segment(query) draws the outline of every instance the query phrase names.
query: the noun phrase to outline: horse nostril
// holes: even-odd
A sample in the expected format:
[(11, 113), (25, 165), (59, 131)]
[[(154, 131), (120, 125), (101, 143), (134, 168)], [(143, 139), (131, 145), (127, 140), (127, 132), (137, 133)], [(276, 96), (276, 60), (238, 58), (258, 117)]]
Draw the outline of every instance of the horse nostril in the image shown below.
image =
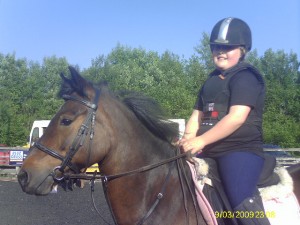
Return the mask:
[(19, 183), (22, 187), (26, 186), (26, 185), (28, 181), (28, 173), (24, 170), (20, 170), (17, 176), (18, 177), (18, 181)]

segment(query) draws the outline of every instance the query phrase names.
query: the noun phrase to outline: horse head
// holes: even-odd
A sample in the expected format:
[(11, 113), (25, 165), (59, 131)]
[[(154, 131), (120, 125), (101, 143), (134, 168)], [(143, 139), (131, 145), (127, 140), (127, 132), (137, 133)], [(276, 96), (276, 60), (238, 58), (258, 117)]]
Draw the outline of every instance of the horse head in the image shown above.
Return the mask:
[[(24, 191), (30, 194), (43, 195), (48, 194), (56, 183), (60, 180), (65, 172), (79, 173), (83, 169), (101, 160), (104, 156), (106, 151), (109, 147), (109, 129), (98, 129), (95, 123), (104, 118), (98, 118), (98, 112), (101, 110), (98, 104), (100, 97), (100, 90), (96, 88), (89, 82), (79, 75), (75, 68), (69, 67), (71, 74), (71, 80), (61, 74), (62, 83), (59, 95), (65, 102), (60, 109), (52, 119), (43, 136), (30, 148), (28, 156), (24, 162), (18, 176), (19, 183)], [(103, 154), (97, 154), (96, 156), (92, 150), (96, 138), (101, 138), (101, 146)]]

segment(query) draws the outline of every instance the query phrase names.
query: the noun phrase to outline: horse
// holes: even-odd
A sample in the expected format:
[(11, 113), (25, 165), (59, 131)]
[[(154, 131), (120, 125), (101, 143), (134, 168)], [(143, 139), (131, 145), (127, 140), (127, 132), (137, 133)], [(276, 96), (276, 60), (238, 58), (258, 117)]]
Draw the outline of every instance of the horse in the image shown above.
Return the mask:
[[(180, 153), (173, 141), (178, 132), (170, 122), (166, 120), (158, 103), (152, 99), (132, 92), (113, 93), (105, 83), (95, 85), (83, 78), (73, 67), (69, 67), (71, 77), (70, 79), (61, 74), (62, 84), (58, 95), (66, 101), (52, 119), (43, 136), (32, 147), (18, 174), (18, 181), (23, 191), (29, 194), (40, 195), (47, 195), (54, 187), (65, 179), (67, 174), (79, 174), (93, 164), (98, 163), (101, 175), (101, 179), (114, 222), (123, 225), (132, 224), (197, 225), (206, 225), (207, 223), (200, 208), (195, 199), (195, 186), (188, 163), (189, 155)], [(299, 170), (294, 170), (292, 172), (295, 178), (299, 175)]]
[[(180, 156), (172, 143), (172, 139), (177, 135), (177, 131), (169, 121), (165, 120), (160, 106), (151, 98), (128, 92), (113, 94), (105, 83), (100, 84), (99, 88), (83, 78), (74, 68), (69, 67), (72, 79), (68, 79), (62, 74), (62, 85), (59, 95), (66, 101), (50, 122), (44, 134), (31, 149), (18, 174), (18, 180), (24, 192), (36, 195), (47, 195), (65, 172), (77, 173), (98, 162), (101, 173), (107, 175), (119, 174), (128, 171), (132, 171), (150, 164), (154, 167), (105, 181), (106, 185), (107, 198), (116, 224), (158, 224), (171, 225), (178, 224), (205, 225), (199, 206), (195, 204), (192, 180), (188, 166)], [(170, 158), (175, 158), (159, 166), (159, 163)]]

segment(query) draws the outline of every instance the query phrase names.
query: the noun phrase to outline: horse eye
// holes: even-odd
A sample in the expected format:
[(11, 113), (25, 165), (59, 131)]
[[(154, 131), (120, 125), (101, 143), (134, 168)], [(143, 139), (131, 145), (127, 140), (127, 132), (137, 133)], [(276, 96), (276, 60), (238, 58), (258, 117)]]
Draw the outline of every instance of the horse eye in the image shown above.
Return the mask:
[(66, 126), (70, 125), (73, 121), (69, 119), (62, 119), (60, 123), (62, 125)]

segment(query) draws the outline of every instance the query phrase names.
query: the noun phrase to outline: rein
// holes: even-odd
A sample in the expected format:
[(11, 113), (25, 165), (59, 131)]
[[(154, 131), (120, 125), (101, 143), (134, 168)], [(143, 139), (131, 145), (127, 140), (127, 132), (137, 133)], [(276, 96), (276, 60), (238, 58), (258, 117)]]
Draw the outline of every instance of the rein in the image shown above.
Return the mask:
[(91, 175), (83, 173), (75, 174), (71, 174), (66, 173), (64, 174), (64, 178), (68, 180), (69, 179), (78, 179), (89, 180), (100, 179), (104, 181), (105, 182), (111, 181), (111, 180), (122, 177), (144, 172), (155, 168), (171, 162), (179, 159), (185, 157), (190, 157), (191, 155), (190, 151), (185, 153), (182, 153), (173, 157), (170, 158), (154, 164), (149, 165), (133, 170), (126, 172), (110, 175), (98, 175), (100, 174), (94, 175), (91, 174)]

